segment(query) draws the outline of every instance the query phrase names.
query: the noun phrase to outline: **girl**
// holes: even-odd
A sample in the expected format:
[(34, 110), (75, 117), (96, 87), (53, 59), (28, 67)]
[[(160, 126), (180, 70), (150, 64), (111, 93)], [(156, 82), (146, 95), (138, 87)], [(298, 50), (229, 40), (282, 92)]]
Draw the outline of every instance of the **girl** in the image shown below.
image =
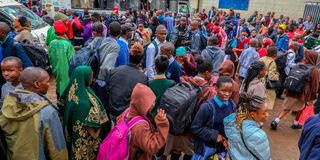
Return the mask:
[(198, 160), (207, 158), (215, 153), (219, 153), (227, 151), (228, 147), (224, 129), (223, 119), (231, 114), (235, 112), (235, 105), (230, 98), (233, 91), (233, 82), (230, 77), (222, 76), (217, 80), (216, 87), (217, 93), (215, 97), (209, 100), (202, 104), (194, 119), (194, 120), (191, 126), (191, 130), (195, 137), (194, 146), (194, 150), (195, 154), (193, 156), (193, 160)]
[(13, 25), (17, 33), (15, 40), (19, 42), (23, 42), (34, 43), (33, 37), (31, 33), (31, 28), (30, 23), (26, 17), (22, 16), (14, 20)]
[(241, 86), (240, 91), (240, 104), (241, 102), (241, 97), (246, 96), (246, 97), (251, 96), (249, 97), (258, 96), (265, 99), (266, 95), (266, 89), (264, 84), (262, 83), (261, 78), (264, 78), (266, 74), (266, 68), (264, 62), (260, 61), (255, 61), (257, 62), (253, 62), (248, 69), (246, 78), (244, 80)]
[(99, 146), (103, 137), (106, 133), (104, 127), (107, 121), (108, 123), (108, 118), (104, 107), (100, 101), (89, 86), (91, 85), (93, 77), (93, 73), (90, 67), (86, 66), (78, 66), (74, 71), (66, 88), (61, 97), (61, 101), (63, 105), (61, 109), (64, 123), (64, 129), (67, 142), (68, 151), (69, 155), (69, 159), (95, 159), (98, 151)]
[(228, 139), (228, 144), (230, 148), (229, 153), (231, 159), (236, 160), (248, 159), (270, 160), (270, 148), (268, 138), (265, 132), (261, 128), (260, 124), (266, 122), (268, 118), (268, 110), (263, 98), (256, 96), (252, 97), (246, 97), (244, 102), (240, 104), (236, 114), (232, 114), (224, 119), (225, 129), (226, 135)]

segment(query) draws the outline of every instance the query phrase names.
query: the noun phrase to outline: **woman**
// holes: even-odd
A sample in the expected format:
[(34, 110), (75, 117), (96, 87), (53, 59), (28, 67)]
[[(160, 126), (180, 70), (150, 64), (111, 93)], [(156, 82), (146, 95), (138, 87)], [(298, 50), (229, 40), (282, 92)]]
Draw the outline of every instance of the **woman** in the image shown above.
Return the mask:
[(151, 29), (148, 29), (144, 28), (144, 24), (143, 22), (139, 22), (138, 27), (138, 29), (136, 30), (139, 34), (140, 32), (140, 34), (143, 39), (143, 46), (144, 46), (150, 43), (151, 41), (151, 32), (149, 30)]
[[(274, 60), (276, 58), (277, 52), (277, 48), (274, 46), (268, 48), (266, 56), (260, 59), (264, 63), (267, 68), (267, 76), (269, 80), (275, 81), (279, 81), (279, 73), (277, 69), (276, 64)], [(272, 110), (276, 99), (276, 94), (275, 89), (266, 89), (266, 98), (267, 108), (271, 110), (271, 108)]]
[(64, 128), (67, 144), (69, 155), (69, 159), (95, 159), (98, 151), (98, 149), (103, 137), (106, 135), (104, 125), (108, 122), (108, 118), (104, 107), (100, 101), (89, 86), (91, 85), (93, 77), (93, 73), (90, 67), (86, 66), (78, 66), (74, 71), (71, 77), (68, 85), (61, 97), (62, 107), (62, 112), (64, 124)]
[(265, 77), (266, 73), (266, 68), (264, 62), (260, 61), (255, 61), (257, 62), (253, 62), (248, 69), (246, 78), (244, 80), (241, 86), (240, 91), (240, 104), (241, 102), (241, 97), (245, 96), (246, 97), (250, 96), (248, 97), (258, 96), (264, 99), (266, 98), (266, 89), (261, 79)]
[(246, 97), (246, 101), (238, 106), (240, 106), (235, 114), (232, 114), (224, 119), (225, 130), (230, 150), (229, 151), (230, 158), (234, 160), (240, 160), (244, 159), (249, 160), (249, 159), (270, 160), (270, 148), (268, 138), (265, 132), (261, 128), (261, 123), (265, 123), (268, 118), (268, 110), (266, 105), (261, 97)]
[(34, 43), (33, 37), (31, 33), (31, 25), (27, 18), (23, 16), (19, 16), (21, 17), (16, 18), (13, 23), (13, 27), (14, 27), (17, 33), (16, 37), (15, 38), (16, 41), (21, 42)]

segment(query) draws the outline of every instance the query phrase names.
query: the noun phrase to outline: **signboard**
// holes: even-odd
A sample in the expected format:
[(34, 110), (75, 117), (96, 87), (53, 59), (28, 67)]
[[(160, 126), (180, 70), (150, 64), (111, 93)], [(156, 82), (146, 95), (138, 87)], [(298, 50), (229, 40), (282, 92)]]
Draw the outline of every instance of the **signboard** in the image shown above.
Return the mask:
[(219, 0), (219, 8), (229, 9), (232, 8), (238, 10), (248, 10), (249, 2), (249, 0)]

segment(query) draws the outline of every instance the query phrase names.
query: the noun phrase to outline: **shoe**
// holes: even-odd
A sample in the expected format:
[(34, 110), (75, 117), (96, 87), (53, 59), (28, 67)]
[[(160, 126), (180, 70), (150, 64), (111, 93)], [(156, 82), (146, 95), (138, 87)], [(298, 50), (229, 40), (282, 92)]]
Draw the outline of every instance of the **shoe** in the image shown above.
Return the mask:
[(285, 96), (283, 95), (279, 96), (276, 97), (279, 99), (284, 100), (285, 98)]
[(294, 125), (294, 124), (290, 127), (293, 129), (301, 129), (302, 127), (302, 125), (298, 124), (299, 125)]
[(271, 129), (273, 130), (277, 130), (277, 125), (279, 124), (275, 121), (272, 121), (271, 124)]

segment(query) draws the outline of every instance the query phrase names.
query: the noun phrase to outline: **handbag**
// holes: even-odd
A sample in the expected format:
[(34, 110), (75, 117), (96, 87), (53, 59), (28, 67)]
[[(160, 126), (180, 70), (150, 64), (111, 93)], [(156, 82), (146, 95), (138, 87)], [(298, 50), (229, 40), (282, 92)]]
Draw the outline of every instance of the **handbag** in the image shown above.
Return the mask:
[(268, 66), (267, 71), (268, 69), (267, 74), (267, 75), (265, 79), (266, 79), (266, 88), (269, 89), (278, 89), (283, 87), (283, 86), (280, 80), (270, 80), (268, 77), (269, 73), (269, 69), (271, 65), (274, 61), (272, 61)]

